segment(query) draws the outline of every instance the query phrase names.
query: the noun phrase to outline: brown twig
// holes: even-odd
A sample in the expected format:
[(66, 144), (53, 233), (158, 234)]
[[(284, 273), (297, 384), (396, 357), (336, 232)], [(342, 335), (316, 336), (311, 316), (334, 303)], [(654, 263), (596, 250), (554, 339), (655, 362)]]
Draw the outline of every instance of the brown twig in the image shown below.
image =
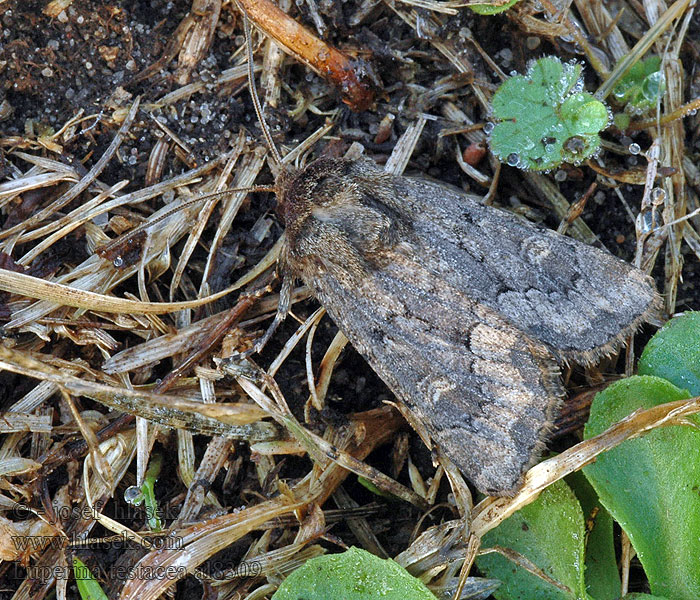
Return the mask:
[(238, 4), (255, 26), (266, 35), (274, 39), (288, 52), (337, 87), (343, 95), (345, 103), (358, 112), (367, 109), (374, 101), (374, 91), (366, 74), (357, 62), (317, 37), (290, 17), (269, 0), (238, 0)]

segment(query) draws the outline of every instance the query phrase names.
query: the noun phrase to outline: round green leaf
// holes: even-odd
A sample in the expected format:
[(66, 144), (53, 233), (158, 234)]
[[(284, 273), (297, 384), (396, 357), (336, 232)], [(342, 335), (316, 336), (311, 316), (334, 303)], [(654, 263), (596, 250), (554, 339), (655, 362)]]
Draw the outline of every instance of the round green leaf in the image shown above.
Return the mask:
[(381, 559), (362, 549), (352, 547), (346, 552), (321, 556), (311, 559), (288, 576), (272, 597), (272, 600), (371, 600), (379, 597), (385, 600), (437, 600), (424, 584), (391, 559)]
[(545, 572), (551, 579), (568, 588), (568, 592), (527, 571), (502, 555), (494, 552), (478, 557), (476, 563), (479, 569), (489, 577), (501, 580), (503, 584), (492, 593), (499, 600), (576, 600), (586, 597), (584, 578), (584, 520), (580, 505), (568, 485), (561, 480), (543, 490), (538, 499), (514, 514), (483, 537), (482, 548), (498, 546), (510, 549), (523, 556)]
[(638, 368), (639, 375), (646, 374), (664, 378), (682, 389), (686, 389), (694, 396), (700, 395), (700, 312), (687, 312), (672, 319), (654, 335), (645, 348), (639, 361)]
[[(619, 446), (600, 455), (594, 463), (584, 468), (584, 473), (596, 491), (602, 503), (628, 535), (645, 570), (653, 594), (678, 599), (696, 599), (700, 597), (700, 455), (700, 429), (688, 426), (674, 426), (656, 429), (639, 438), (626, 441)], [(584, 433), (587, 439), (593, 437), (636, 410), (649, 408), (664, 403), (688, 398), (689, 394), (663, 379), (650, 376), (635, 376), (615, 383), (596, 395)]]

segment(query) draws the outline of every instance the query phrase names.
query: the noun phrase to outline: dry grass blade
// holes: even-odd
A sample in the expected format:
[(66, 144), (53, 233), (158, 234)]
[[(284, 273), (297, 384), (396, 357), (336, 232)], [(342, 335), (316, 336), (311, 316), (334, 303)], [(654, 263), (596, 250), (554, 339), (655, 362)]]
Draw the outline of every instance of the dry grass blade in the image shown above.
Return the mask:
[(70, 191), (63, 195), (49, 206), (26, 221), (13, 227), (0, 232), (0, 239), (3, 239), (32, 227), (61, 209), (77, 197), (88, 188), (107, 165), (121, 144), (136, 116), (140, 102), (138, 98), (132, 105), (120, 128), (109, 147), (103, 155), (92, 168), (75, 186), (71, 187)]
[[(93, 310), (103, 312), (130, 314), (165, 314), (180, 310), (196, 308), (215, 301), (225, 296), (235, 289), (235, 286), (203, 298), (196, 300), (177, 302), (144, 302), (133, 300), (117, 298), (79, 289), (58, 283), (51, 282), (28, 275), (4, 270), (0, 270), (0, 290), (26, 297), (43, 300), (57, 306), (68, 306)], [(7, 324), (9, 328), (19, 327), (27, 321), (19, 316), (17, 312), (14, 320)]]
[(331, 461), (348, 470), (368, 479), (379, 488), (423, 509), (428, 508), (425, 500), (417, 494), (374, 468), (353, 457), (350, 453), (346, 452), (305, 428), (300, 424), (289, 410), (274, 380), (269, 377), (265, 376), (264, 381), (273, 394), (274, 400), (265, 395), (254, 383), (242, 377), (237, 380), (246, 393), (279, 423), (288, 429), (292, 435), (306, 450), (314, 462), (325, 469)]
[(52, 430), (51, 417), (48, 415), (36, 415), (32, 414), (15, 412), (11, 413), (6, 412), (0, 416), (0, 433), (4, 434), (19, 432), (50, 433)]
[(259, 422), (268, 414), (253, 405), (242, 403), (228, 403), (206, 404), (177, 396), (123, 388), (86, 381), (68, 374), (42, 362), (30, 354), (0, 347), (0, 367), (5, 370), (50, 382), (76, 396), (89, 397), (112, 408), (157, 422), (170, 427), (185, 428), (197, 433), (222, 436), (254, 442), (276, 439), (278, 435), (276, 428), (269, 423)]

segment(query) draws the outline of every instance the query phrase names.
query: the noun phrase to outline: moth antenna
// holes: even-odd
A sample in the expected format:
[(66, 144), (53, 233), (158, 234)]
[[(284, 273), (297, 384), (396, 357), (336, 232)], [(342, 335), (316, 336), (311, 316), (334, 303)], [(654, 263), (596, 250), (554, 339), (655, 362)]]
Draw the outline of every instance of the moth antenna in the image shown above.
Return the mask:
[(261, 105), (259, 99), (254, 74), (254, 62), (249, 20), (246, 12), (242, 9), (244, 28), (248, 57), (248, 73), (249, 87), (255, 111), (264, 137), (271, 153), (273, 160), (279, 168), (283, 163), (282, 158), (274, 142), (270, 131), (264, 119)]
[(262, 186), (249, 186), (241, 188), (231, 188), (206, 194), (190, 199), (167, 211), (163, 214), (156, 218), (141, 224), (128, 232), (101, 246), (96, 251), (101, 254), (106, 253), (127, 241), (140, 233), (180, 211), (194, 204), (219, 196), (236, 192), (275, 192), (275, 187), (260, 185)]

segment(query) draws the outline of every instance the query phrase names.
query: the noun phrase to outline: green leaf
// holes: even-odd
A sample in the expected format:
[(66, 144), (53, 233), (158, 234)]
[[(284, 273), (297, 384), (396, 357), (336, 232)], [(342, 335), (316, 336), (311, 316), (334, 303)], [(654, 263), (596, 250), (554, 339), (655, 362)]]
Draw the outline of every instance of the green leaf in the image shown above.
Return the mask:
[(391, 493), (381, 489), (376, 486), (373, 482), (366, 478), (358, 475), (357, 480), (360, 484), (368, 490), (376, 495), (392, 501), (397, 502), (401, 501), (401, 499), (395, 495)]
[(645, 348), (639, 361), (638, 369), (639, 375), (646, 374), (661, 377), (671, 382), (679, 388), (688, 390), (692, 396), (700, 396), (700, 312), (687, 312), (672, 319), (654, 335)]
[(94, 577), (88, 567), (78, 558), (74, 556), (73, 561), (73, 569), (77, 587), (81, 600), (109, 600), (107, 596), (102, 589), (100, 585)]
[(566, 481), (571, 487), (580, 503), (586, 527), (585, 562), (585, 581), (588, 594), (597, 600), (617, 600), (620, 594), (621, 582), (616, 559), (613, 534), (613, 520), (610, 514), (602, 505), (595, 491), (581, 472), (577, 471), (567, 476)]
[(163, 531), (162, 522), (159, 515), (160, 513), (155, 493), (155, 484), (160, 474), (162, 463), (162, 455), (158, 453), (154, 453), (151, 457), (148, 468), (145, 475), (141, 490), (143, 494), (145, 507), (147, 514), (147, 524), (150, 530), (158, 532)]
[(651, 56), (646, 59), (635, 63), (620, 80), (614, 88), (612, 93), (614, 98), (621, 104), (625, 104), (625, 110), (632, 114), (642, 114), (654, 108), (665, 91), (665, 78), (661, 68), (661, 58), (657, 56)]
[(468, 5), (471, 10), (478, 14), (483, 15), (492, 15), (500, 13), (510, 8), (520, 0), (509, 0), (502, 5), (486, 4), (478, 4)]
[(584, 577), (584, 520), (580, 505), (573, 493), (566, 483), (559, 481), (544, 490), (537, 500), (515, 513), (496, 528), (486, 534), (482, 541), (482, 548), (497, 546), (508, 548), (523, 556), (542, 570), (547, 576), (571, 590), (567, 592), (518, 566), (501, 554), (491, 553), (478, 557), (476, 563), (479, 569), (489, 577), (501, 580), (504, 584), (492, 593), (498, 600), (529, 600), (535, 598), (539, 600), (571, 600), (586, 597)]
[(381, 559), (362, 549), (352, 547), (344, 553), (320, 556), (309, 560), (301, 567), (290, 574), (274, 594), (271, 600), (368, 600), (378, 598), (385, 600), (437, 600), (424, 584), (391, 559)]
[[(598, 457), (595, 463), (584, 468), (584, 473), (595, 489), (602, 503), (628, 535), (646, 572), (652, 593), (677, 599), (697, 599), (700, 595), (700, 435), (699, 429), (686, 426), (657, 428), (640, 438), (629, 440)], [(688, 398), (689, 394), (663, 379), (651, 376), (636, 376), (614, 383), (595, 397), (584, 433), (587, 439), (600, 433), (635, 410), (649, 408), (664, 403)]]
[(563, 103), (560, 110), (560, 115), (563, 120), (570, 121), (572, 132), (583, 135), (590, 134), (596, 134), (607, 126), (609, 118), (607, 107), (601, 102), (594, 99), (587, 93), (577, 93), (567, 98)]
[(492, 101), (492, 115), (496, 123), (490, 137), (492, 152), (502, 161), (522, 169), (549, 170), (565, 162), (577, 164), (596, 153), (600, 146), (599, 132), (607, 127), (610, 119), (607, 106), (589, 94), (581, 91), (583, 84), (581, 76), (582, 68), (579, 63), (563, 63), (556, 57), (545, 57), (531, 63), (526, 75), (517, 75), (505, 81), (494, 94)]

